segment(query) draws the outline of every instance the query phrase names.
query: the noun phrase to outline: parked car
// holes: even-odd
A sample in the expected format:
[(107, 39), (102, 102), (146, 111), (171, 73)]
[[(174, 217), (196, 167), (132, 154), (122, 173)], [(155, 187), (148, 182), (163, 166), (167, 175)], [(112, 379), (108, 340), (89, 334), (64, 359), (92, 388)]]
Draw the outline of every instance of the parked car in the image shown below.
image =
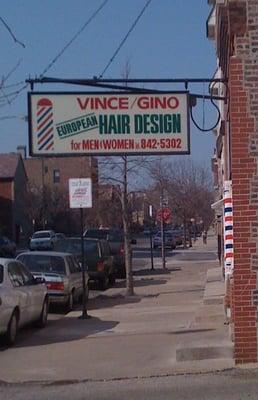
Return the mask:
[(15, 341), (18, 329), (26, 324), (36, 321), (39, 327), (43, 327), (47, 324), (48, 310), (48, 306), (49, 300), (46, 286), (43, 279), (34, 277), (20, 261), (14, 259), (0, 258), (0, 334), (5, 334), (8, 345), (12, 345)]
[(55, 237), (57, 242), (62, 241), (63, 241), (67, 238), (66, 237), (63, 233), (55, 233)]
[[(114, 264), (116, 272), (116, 276), (119, 278), (125, 278), (126, 276), (125, 260), (124, 241), (124, 235), (123, 231), (116, 229), (110, 229), (107, 228), (103, 229), (89, 229), (84, 232), (84, 238), (96, 238), (103, 239), (107, 240), (110, 246), (111, 252), (114, 258)], [(136, 240), (132, 238), (131, 243), (136, 245)]]
[[(164, 231), (164, 241), (165, 247), (170, 247), (168, 248), (175, 249), (176, 247), (176, 241), (174, 236), (172, 232)], [(162, 236), (160, 231), (156, 233), (153, 239), (153, 245), (154, 249), (162, 247)]]
[[(110, 247), (108, 241), (104, 239), (100, 239), (92, 238), (84, 239), (85, 263), (87, 267), (88, 274), (90, 279), (98, 282), (100, 289), (105, 290), (108, 286), (109, 283), (114, 284), (116, 276), (113, 258)], [(67, 238), (66, 241), (59, 244), (58, 248), (63, 251), (72, 253), (77, 259), (80, 263), (82, 260), (81, 238)]]
[(51, 230), (41, 230), (43, 231), (38, 231), (33, 233), (32, 237), (30, 240), (29, 246), (30, 250), (53, 250), (56, 243), (57, 243), (58, 239), (56, 236), (55, 232)]
[(5, 257), (14, 257), (16, 253), (16, 244), (8, 238), (5, 236), (0, 236), (0, 256)]
[(179, 246), (183, 244), (184, 237), (184, 233), (182, 228), (176, 228), (169, 231), (168, 230), (169, 234), (171, 231), (171, 233), (174, 237), (176, 245), (177, 246)]
[[(81, 267), (73, 255), (68, 253), (47, 251), (36, 251), (34, 252), (24, 252), (18, 255), (17, 259), (23, 262), (35, 278), (36, 277), (40, 277), (45, 279), (48, 290), (50, 304), (58, 304), (63, 306), (67, 312), (68, 311), (72, 310), (74, 303), (81, 300), (83, 292)], [(89, 277), (86, 272), (86, 280), (87, 298), (88, 296), (88, 285)]]

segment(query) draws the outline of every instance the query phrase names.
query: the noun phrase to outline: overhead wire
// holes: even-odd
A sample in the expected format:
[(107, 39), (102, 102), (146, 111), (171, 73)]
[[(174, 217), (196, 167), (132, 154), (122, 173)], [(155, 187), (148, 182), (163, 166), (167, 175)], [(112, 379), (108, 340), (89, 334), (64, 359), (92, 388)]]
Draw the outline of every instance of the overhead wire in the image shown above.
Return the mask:
[(49, 71), (49, 70), (63, 54), (77, 38), (94, 19), (104, 7), (108, 2), (110, 0), (104, 0), (101, 4), (93, 13), (84, 24), (77, 32), (72, 38), (53, 59), (43, 71), (40, 75), (40, 78), (44, 76), (45, 73)]
[[(88, 19), (83, 25), (62, 49), (45, 68), (40, 75), (42, 78), (44, 74), (49, 71), (52, 67), (63, 54), (77, 38), (94, 19), (104, 7), (108, 2), (110, 0), (104, 0), (100, 5), (92, 14)], [(20, 93), (24, 91), (29, 85), (29, 83), (27, 83), (15, 92), (11, 94), (9, 94), (14, 96), (11, 100), (9, 99), (3, 104), (2, 105), (0, 100), (0, 107), (2, 107), (8, 104), (9, 105), (16, 100)], [(17, 66), (11, 71), (10, 72), (7, 77), (5, 77), (4, 81), (9, 78), (10, 74), (14, 72), (14, 71), (18, 66), (21, 60), (20, 60)]]
[(7, 75), (3, 77), (0, 84), (0, 88), (3, 87), (4, 83), (8, 80), (10, 76), (14, 73), (21, 63), (22, 59), (19, 59), (19, 60), (13, 68), (9, 71)]
[(4, 89), (8, 89), (20, 86), (25, 83), (23, 82), (25, 81), (19, 81), (19, 82), (7, 85), (3, 85), (2, 88)]
[(140, 19), (151, 2), (153, 0), (147, 0), (147, 1), (142, 9), (136, 18), (126, 34), (122, 40), (119, 44), (112, 56), (103, 70), (101, 74), (99, 74), (98, 79), (101, 79), (108, 69), (123, 46), (126, 41), (136, 26)]

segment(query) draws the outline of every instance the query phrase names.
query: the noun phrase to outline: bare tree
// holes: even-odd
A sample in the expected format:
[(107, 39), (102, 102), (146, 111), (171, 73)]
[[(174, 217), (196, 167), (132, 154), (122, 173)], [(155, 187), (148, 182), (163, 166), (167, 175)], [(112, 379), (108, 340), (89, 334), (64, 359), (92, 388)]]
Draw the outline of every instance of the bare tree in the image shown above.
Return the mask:
[(158, 196), (165, 190), (171, 207), (173, 212), (173, 220), (175, 224), (183, 225), (185, 234), (184, 237), (184, 245), (188, 236), (191, 246), (191, 227), (192, 221), (202, 220), (206, 230), (213, 219), (213, 212), (210, 207), (213, 196), (211, 188), (211, 178), (209, 172), (203, 167), (199, 165), (190, 159), (186, 159), (170, 162), (166, 159), (160, 159), (153, 163), (150, 169), (150, 175), (153, 181), (151, 192), (154, 193), (154, 201), (158, 204)]
[(139, 156), (132, 157), (134, 156), (127, 157), (125, 154), (124, 156), (108, 157), (102, 158), (99, 162), (101, 167), (100, 172), (100, 177), (101, 181), (116, 184), (120, 188), (117, 192), (117, 196), (121, 203), (121, 214), (124, 234), (125, 242), (125, 254), (126, 276), (126, 287), (127, 295), (134, 295), (134, 288), (132, 266), (132, 251), (131, 246), (130, 223), (130, 216), (129, 197), (131, 192), (135, 187), (135, 183), (139, 178), (140, 170), (146, 168), (146, 164), (148, 166), (151, 158)]

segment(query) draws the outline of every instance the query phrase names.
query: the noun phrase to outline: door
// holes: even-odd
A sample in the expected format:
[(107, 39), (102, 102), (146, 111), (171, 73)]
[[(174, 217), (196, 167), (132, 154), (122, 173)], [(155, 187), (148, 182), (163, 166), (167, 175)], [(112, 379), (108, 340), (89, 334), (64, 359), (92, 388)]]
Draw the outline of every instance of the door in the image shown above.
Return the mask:
[[(75, 298), (77, 301), (80, 295), (81, 295), (83, 290), (82, 283), (82, 274), (81, 269), (79, 265), (73, 257), (67, 255), (66, 260), (68, 264), (69, 271), (69, 275), (70, 287), (75, 289)], [(86, 286), (87, 284), (87, 279), (86, 281)]]
[(36, 284), (36, 282), (33, 276), (26, 268), (23, 264), (19, 263), (19, 266), (21, 270), (24, 280), (25, 286), (28, 292), (28, 294), (30, 298), (30, 316), (31, 320), (35, 320), (39, 318), (41, 313), (44, 299), (44, 291), (41, 284)]
[(11, 261), (8, 265), (8, 274), (11, 282), (13, 286), (13, 295), (16, 297), (20, 312), (20, 316), (19, 325), (23, 325), (31, 320), (31, 297), (27, 287), (25, 286), (25, 282), (23, 274), (20, 267), (19, 263), (15, 261)]

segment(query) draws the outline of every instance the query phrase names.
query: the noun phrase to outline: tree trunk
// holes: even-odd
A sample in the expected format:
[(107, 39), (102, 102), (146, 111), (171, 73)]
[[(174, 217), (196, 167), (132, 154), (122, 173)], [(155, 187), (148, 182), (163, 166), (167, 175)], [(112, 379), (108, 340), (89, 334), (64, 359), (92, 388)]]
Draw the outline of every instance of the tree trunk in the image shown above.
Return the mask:
[(183, 241), (183, 245), (186, 250), (187, 246), (187, 230), (186, 221), (184, 218), (183, 225), (184, 236)]

